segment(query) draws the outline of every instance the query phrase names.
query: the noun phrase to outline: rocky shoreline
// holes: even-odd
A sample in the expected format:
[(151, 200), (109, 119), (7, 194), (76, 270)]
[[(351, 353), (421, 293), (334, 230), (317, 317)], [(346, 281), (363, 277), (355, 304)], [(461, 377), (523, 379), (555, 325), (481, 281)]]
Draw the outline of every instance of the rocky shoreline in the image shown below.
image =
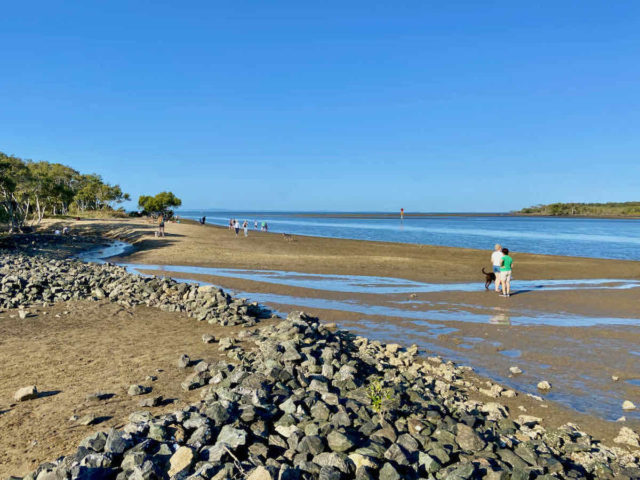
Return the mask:
[(624, 426), (617, 440), (621, 446), (604, 446), (570, 424), (556, 430), (545, 430), (542, 419), (510, 411), (498, 402), (483, 403), (469, 399), (470, 384), (463, 378), (467, 368), (418, 355), (417, 347), (405, 349), (335, 330), (300, 312), (294, 313), (270, 326), (257, 323), (264, 314), (257, 304), (234, 298), (216, 288), (129, 274), (125, 269), (109, 264), (98, 265), (13, 252), (0, 255), (0, 306), (19, 309), (21, 318), (29, 318), (29, 306), (80, 299), (107, 300), (128, 306), (145, 305), (183, 314), (212, 324), (246, 326), (239, 336), (254, 347), (242, 347), (232, 338), (202, 338), (215, 349), (226, 354), (226, 361), (193, 364), (176, 352), (178, 366), (189, 370), (181, 388), (201, 390), (201, 400), (185, 409), (156, 417), (148, 410), (131, 413), (128, 424), (121, 429), (95, 433), (84, 440), (75, 453), (44, 464), (23, 478), (36, 480), (132, 478), (219, 479), (375, 479), (392, 480), (404, 478), (467, 479), (640, 478), (640, 436)]
[(50, 259), (42, 255), (0, 254), (0, 308), (18, 308), (23, 318), (27, 315), (29, 306), (45, 303), (54, 303), (72, 300), (110, 300), (125, 306), (145, 305), (171, 312), (181, 312), (198, 320), (221, 325), (254, 325), (259, 318), (265, 314), (257, 303), (249, 303), (243, 299), (234, 299), (222, 290), (214, 287), (178, 282), (168, 278), (144, 277), (128, 273), (125, 268), (107, 263), (101, 265), (66, 259)]

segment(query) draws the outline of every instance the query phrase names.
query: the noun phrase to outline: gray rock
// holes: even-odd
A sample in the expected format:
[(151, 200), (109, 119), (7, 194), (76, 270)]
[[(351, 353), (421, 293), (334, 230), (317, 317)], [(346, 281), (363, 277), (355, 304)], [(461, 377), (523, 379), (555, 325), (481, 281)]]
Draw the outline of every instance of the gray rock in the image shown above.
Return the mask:
[(388, 460), (392, 461), (397, 464), (406, 466), (410, 465), (410, 461), (407, 455), (403, 449), (398, 444), (394, 443), (387, 450), (384, 454), (384, 458)]
[(329, 466), (323, 466), (320, 470), (318, 477), (319, 480), (341, 480), (342, 476), (341, 471), (336, 468)]
[(154, 407), (158, 406), (162, 403), (163, 399), (163, 396), (159, 395), (157, 395), (152, 397), (144, 399), (139, 402), (139, 406), (144, 407)]
[(207, 370), (202, 372), (194, 372), (186, 377), (184, 381), (182, 382), (181, 387), (183, 390), (187, 391), (203, 387), (208, 384), (211, 377), (210, 373)]
[(38, 391), (36, 385), (31, 386), (23, 387), (18, 390), (14, 395), (14, 400), (20, 402), (29, 400), (34, 399), (38, 397)]
[(345, 474), (349, 472), (349, 463), (348, 459), (345, 454), (341, 454), (334, 452), (323, 452), (313, 457), (313, 462), (322, 467), (333, 467)]
[(92, 425), (98, 423), (98, 417), (94, 414), (87, 414), (77, 419), (77, 423), (80, 425), (87, 426)]
[(327, 436), (327, 440), (329, 447), (332, 451), (339, 452), (343, 452), (347, 451), (352, 448), (354, 444), (353, 440), (346, 435), (336, 430), (330, 432)]
[(182, 354), (179, 358), (177, 364), (178, 368), (187, 368), (191, 363), (190, 357), (186, 354)]
[(80, 444), (80, 446), (87, 448), (96, 452), (102, 452), (105, 446), (107, 439), (107, 434), (104, 432), (97, 432), (85, 438)]
[(227, 423), (231, 417), (231, 414), (228, 407), (224, 405), (220, 402), (213, 402), (208, 405), (204, 408), (203, 413), (209, 418), (210, 418), (215, 426), (221, 426)]
[(380, 470), (379, 475), (379, 480), (399, 480), (402, 478), (396, 469), (392, 464), (387, 462), (383, 466)]
[(141, 385), (136, 384), (132, 385), (128, 388), (127, 393), (130, 396), (138, 396), (146, 394), (150, 392), (152, 388)]
[(247, 478), (247, 480), (276, 480), (272, 475), (269, 470), (262, 466), (259, 466), (251, 472)]
[(439, 471), (442, 467), (439, 461), (425, 452), (419, 452), (419, 459), (418, 461), (419, 465), (423, 467), (425, 472), (430, 473), (435, 473)]
[(241, 429), (235, 428), (229, 425), (225, 425), (220, 432), (217, 438), (217, 444), (223, 443), (229, 446), (234, 449), (238, 447), (246, 444), (247, 436), (247, 432)]
[(309, 435), (302, 438), (302, 440), (298, 443), (297, 448), (299, 452), (307, 454), (316, 455), (323, 452), (325, 448), (325, 443), (323, 439), (319, 436), (315, 435)]
[(461, 423), (457, 425), (457, 433), (455, 439), (462, 450), (469, 452), (473, 452), (478, 451), (484, 448), (486, 444), (472, 428), (467, 425)]
[(117, 455), (121, 455), (133, 445), (133, 441), (130, 435), (127, 435), (120, 431), (114, 429), (110, 429), (108, 434), (104, 449), (105, 452), (110, 453)]

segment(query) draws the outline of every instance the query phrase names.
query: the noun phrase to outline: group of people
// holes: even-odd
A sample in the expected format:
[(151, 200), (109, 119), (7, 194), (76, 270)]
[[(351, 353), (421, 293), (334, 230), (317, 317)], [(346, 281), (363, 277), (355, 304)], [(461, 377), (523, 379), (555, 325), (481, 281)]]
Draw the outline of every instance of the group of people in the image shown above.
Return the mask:
[(491, 256), (492, 265), (495, 276), (495, 291), (505, 297), (509, 297), (511, 293), (511, 283), (513, 263), (513, 259), (509, 254), (509, 248), (504, 248), (499, 244), (495, 244), (494, 251)]
[[(234, 230), (236, 237), (239, 235), (240, 228), (243, 228), (244, 236), (247, 237), (248, 235), (249, 223), (246, 219), (241, 225), (238, 219), (229, 219), (229, 230)], [(268, 226), (266, 222), (262, 221), (261, 225), (260, 230), (266, 232), (268, 231)], [(254, 220), (253, 224), (256, 231), (260, 228), (257, 220)]]

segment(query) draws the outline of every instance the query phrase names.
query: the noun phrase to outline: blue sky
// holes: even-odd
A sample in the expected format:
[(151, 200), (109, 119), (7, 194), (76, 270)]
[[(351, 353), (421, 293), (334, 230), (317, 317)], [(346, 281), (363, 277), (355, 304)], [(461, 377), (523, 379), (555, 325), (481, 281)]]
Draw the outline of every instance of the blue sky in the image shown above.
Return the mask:
[(31, 159), (65, 163), (84, 172), (97, 172), (134, 196), (172, 189), (188, 208), (308, 210), (505, 211), (552, 201), (640, 201), (640, 2), (427, 2), (284, 2), (160, 2), (156, 1), (62, 2), (7, 2), (0, 31), (0, 151)]

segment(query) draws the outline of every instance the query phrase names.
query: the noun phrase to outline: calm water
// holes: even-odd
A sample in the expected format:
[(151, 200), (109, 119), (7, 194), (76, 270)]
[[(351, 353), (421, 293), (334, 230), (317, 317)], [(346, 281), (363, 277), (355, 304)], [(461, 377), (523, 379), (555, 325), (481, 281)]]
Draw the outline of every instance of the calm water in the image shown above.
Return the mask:
[(490, 216), (485, 217), (463, 216), (452, 216), (436, 217), (395, 219), (385, 218), (350, 218), (304, 217), (293, 214), (272, 214), (244, 212), (181, 211), (180, 216), (195, 219), (205, 215), (208, 223), (226, 226), (230, 218), (238, 218), (241, 222), (248, 219), (252, 230), (254, 220), (266, 221), (271, 232), (283, 232), (300, 235), (449, 246), (491, 250), (496, 241), (516, 252), (521, 252), (601, 258), (640, 260), (640, 220), (563, 218), (545, 218)]

